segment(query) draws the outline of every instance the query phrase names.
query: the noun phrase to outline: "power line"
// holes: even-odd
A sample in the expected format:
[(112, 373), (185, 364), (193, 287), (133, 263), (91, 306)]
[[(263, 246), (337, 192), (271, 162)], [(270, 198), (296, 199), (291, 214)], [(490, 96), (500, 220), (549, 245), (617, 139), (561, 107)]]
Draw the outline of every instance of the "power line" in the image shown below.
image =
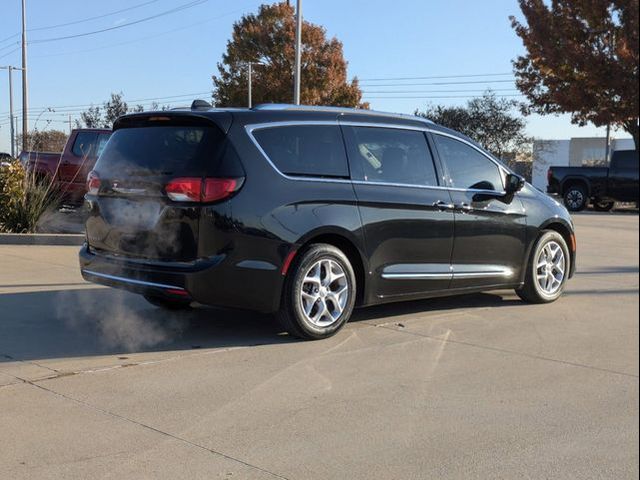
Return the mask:
[(475, 74), (444, 75), (433, 76), (429, 76), (403, 77), (395, 77), (373, 78), (360, 78), (359, 81), (390, 81), (395, 80), (399, 81), (410, 80), (419, 80), (459, 78), (485, 77), (500, 76), (513, 76), (513, 72), (506, 72), (504, 73), (497, 73)]
[(438, 85), (442, 86), (447, 85), (479, 84), (502, 83), (513, 83), (515, 80), (488, 80), (480, 81), (476, 80), (474, 81), (465, 81), (443, 82), (416, 83), (402, 83), (380, 84), (376, 84), (364, 85), (370, 87), (394, 87), (415, 86), (419, 86)]
[[(103, 18), (121, 13), (141, 7), (158, 1), (160, 0), (151, 0), (133, 6), (108, 13), (83, 19), (65, 23), (53, 25), (31, 28), (27, 30), (28, 32), (37, 31), (47, 30), (82, 23), (93, 20)], [(20, 33), (16, 33), (11, 35), (0, 40), (0, 44), (12, 38), (20, 35)]]
[(65, 23), (54, 25), (45, 26), (28, 29), (29, 32), (35, 31), (39, 31), (53, 29), (77, 24), (86, 22), (119, 14), (128, 11), (132, 10), (154, 3), (158, 2), (160, 0), (152, 0), (141, 3), (125, 8), (100, 15), (89, 17), (83, 19)]
[(76, 38), (87, 36), (123, 28), (134, 25), (182, 11), (205, 3), (209, 0), (196, 0), (166, 11), (134, 21), (98, 30), (76, 34), (64, 36), (33, 40), (29, 43), (36, 44), (57, 41)]
[[(94, 106), (102, 106), (102, 103), (91, 103), (87, 104), (64, 105), (41, 107), (34, 107), (29, 109), (29, 113), (38, 113), (52, 109), (57, 112), (61, 113), (64, 112), (66, 113), (76, 111), (84, 111), (84, 108)], [(160, 101), (183, 98), (183, 97), (190, 98), (200, 95), (204, 95), (211, 94), (211, 91), (205, 91), (203, 92), (185, 93), (185, 94), (157, 97), (153, 97), (137, 99), (123, 99), (124, 102), (134, 104), (134, 103), (154, 101)], [(0, 115), (1, 116), (9, 112), (2, 112)], [(176, 102), (167, 102), (171, 104)], [(174, 101), (180, 101), (179, 99)], [(64, 110), (66, 109), (72, 109), (70, 110)]]
[(0, 51), (5, 49), (13, 47), (15, 45), (19, 45), (19, 42), (15, 42), (8, 44), (2, 47), (0, 47)]
[[(471, 95), (440, 96), (368, 96), (367, 94), (366, 98), (373, 99), (443, 99), (466, 98), (475, 98), (475, 96)], [(525, 96), (522, 94), (511, 94), (507, 95), (496, 95), (497, 98), (520, 97)]]
[(2, 39), (0, 39), (0, 43), (4, 43), (4, 42), (20, 35), (20, 33), (15, 33), (11, 35)]
[(236, 9), (232, 11), (200, 21), (191, 23), (183, 26), (168, 30), (155, 34), (127, 41), (114, 43), (98, 47), (87, 49), (43, 55), (36, 55), (32, 58), (43, 58), (69, 55), (73, 55), (101, 50), (146, 40), (166, 35), (171, 33), (189, 28), (223, 18), (243, 10), (244, 8)]
[(0, 58), (2, 58), (6, 57), (19, 50), (20, 50), (21, 47), (19, 46), (12, 50), (2, 55), (0, 55)]
[(512, 88), (506, 89), (480, 89), (444, 90), (362, 90), (363, 93), (368, 94), (372, 93), (375, 94), (393, 94), (400, 93), (405, 94), (416, 93), (420, 94), (425, 93), (482, 93), (488, 90), (492, 92), (514, 92), (519, 90)]

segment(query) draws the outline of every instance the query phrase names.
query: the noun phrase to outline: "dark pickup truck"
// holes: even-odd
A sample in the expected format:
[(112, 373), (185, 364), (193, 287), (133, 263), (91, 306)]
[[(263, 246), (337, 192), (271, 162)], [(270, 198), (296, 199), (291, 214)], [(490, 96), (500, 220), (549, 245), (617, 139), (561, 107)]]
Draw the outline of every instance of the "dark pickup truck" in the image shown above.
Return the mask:
[(573, 211), (581, 211), (591, 202), (595, 210), (602, 211), (607, 211), (614, 207), (614, 201), (638, 203), (639, 199), (639, 157), (637, 151), (633, 150), (613, 151), (610, 167), (550, 167), (547, 176), (548, 180), (547, 193), (561, 195), (568, 210)]
[(52, 182), (64, 201), (71, 203), (81, 203), (86, 192), (86, 179), (110, 136), (111, 131), (106, 129), (74, 129), (69, 136), (62, 153), (26, 151), (21, 152), (19, 159), (27, 171), (41, 178)]

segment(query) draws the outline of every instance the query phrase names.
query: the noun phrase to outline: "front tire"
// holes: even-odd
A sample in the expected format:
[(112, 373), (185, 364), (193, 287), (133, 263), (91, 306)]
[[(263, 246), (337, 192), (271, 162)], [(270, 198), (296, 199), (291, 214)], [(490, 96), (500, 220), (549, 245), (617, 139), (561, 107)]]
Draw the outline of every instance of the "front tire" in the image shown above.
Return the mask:
[(349, 319), (354, 308), (356, 295), (356, 281), (353, 269), (346, 255), (340, 249), (328, 244), (314, 244), (299, 255), (292, 265), (285, 281), (281, 307), (276, 316), (283, 327), (293, 336), (304, 339), (320, 339), (330, 337), (340, 330)]
[(587, 205), (587, 192), (585, 187), (581, 185), (577, 184), (568, 187), (564, 194), (564, 203), (566, 207), (569, 211), (575, 212), (582, 211)]
[(515, 291), (521, 299), (529, 303), (539, 304), (553, 302), (561, 296), (570, 270), (570, 257), (568, 248), (564, 239), (560, 234), (554, 231), (544, 231), (532, 251), (528, 264), (523, 287)]

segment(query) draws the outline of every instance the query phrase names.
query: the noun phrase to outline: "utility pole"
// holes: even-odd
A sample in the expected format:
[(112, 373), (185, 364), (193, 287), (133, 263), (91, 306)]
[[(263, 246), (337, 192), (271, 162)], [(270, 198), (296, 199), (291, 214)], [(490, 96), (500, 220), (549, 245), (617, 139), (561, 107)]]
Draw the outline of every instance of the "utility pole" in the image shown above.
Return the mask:
[(247, 64), (247, 70), (248, 92), (248, 108), (251, 109), (252, 107), (252, 79), (253, 65), (259, 65), (261, 66), (266, 64), (260, 61), (252, 62), (250, 60)]
[(248, 68), (247, 72), (248, 78), (248, 108), (251, 109), (252, 107), (252, 63), (248, 62)]
[(605, 157), (605, 161), (608, 166), (610, 162), (610, 127), (611, 127), (610, 123), (607, 123), (606, 130), (606, 136)]
[(22, 128), (23, 132), (22, 139), (22, 149), (26, 151), (27, 147), (28, 121), (28, 91), (27, 68), (27, 49), (26, 26), (26, 0), (22, 0), (22, 105), (23, 109)]
[(11, 156), (15, 159), (15, 133), (14, 118), (13, 99), (12, 70), (20, 70), (22, 68), (10, 66), (0, 66), (0, 69), (5, 69), (8, 71), (9, 91), (9, 106), (10, 114), (9, 112), (10, 126), (10, 134)]
[(300, 105), (300, 89), (301, 81), (300, 77), (301, 73), (301, 41), (302, 19), (302, 13), (301, 6), (302, 0), (297, 0), (296, 11), (296, 21), (295, 44), (295, 56), (294, 79), (294, 104)]

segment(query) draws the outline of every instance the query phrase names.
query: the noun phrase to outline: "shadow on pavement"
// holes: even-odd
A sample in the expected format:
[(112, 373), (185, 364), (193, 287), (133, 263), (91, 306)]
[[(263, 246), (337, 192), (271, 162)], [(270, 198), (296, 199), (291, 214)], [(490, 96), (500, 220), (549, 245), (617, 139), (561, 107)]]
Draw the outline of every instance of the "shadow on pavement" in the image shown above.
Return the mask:
[[(0, 294), (0, 361), (48, 359), (160, 351), (169, 351), (240, 346), (251, 346), (293, 342), (297, 340), (285, 334), (272, 316), (253, 312), (207, 307), (198, 307), (182, 312), (169, 312), (152, 306), (139, 296), (115, 289), (97, 288)], [(513, 305), (520, 302), (516, 300), (503, 300), (500, 295), (488, 294), (470, 295), (390, 304), (360, 309), (355, 311), (351, 322), (380, 319), (427, 311), (434, 312), (455, 309)]]

